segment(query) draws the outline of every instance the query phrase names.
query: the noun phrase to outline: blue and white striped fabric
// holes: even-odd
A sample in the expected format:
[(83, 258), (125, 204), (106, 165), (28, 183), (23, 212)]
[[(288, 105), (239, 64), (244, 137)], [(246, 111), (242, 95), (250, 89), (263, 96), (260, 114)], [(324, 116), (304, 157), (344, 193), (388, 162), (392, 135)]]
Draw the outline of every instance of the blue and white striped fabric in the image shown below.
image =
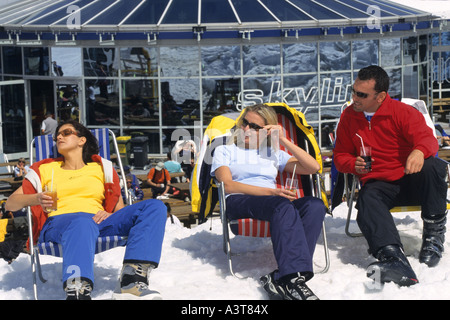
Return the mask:
[[(123, 236), (107, 236), (103, 237), (99, 237), (97, 241), (96, 249), (95, 254), (100, 253), (111, 249), (120, 246), (125, 246), (127, 242), (127, 237)], [(46, 242), (44, 243), (38, 243), (38, 249), (40, 254), (45, 255), (49, 255), (57, 257), (62, 257), (63, 252), (62, 251), (62, 245), (57, 243), (51, 242)]]
[(53, 137), (50, 133), (49, 135), (45, 135), (37, 136), (34, 139), (34, 144), (36, 152), (35, 162), (48, 158), (54, 158), (58, 156), (55, 142), (53, 141)]
[(105, 128), (100, 128), (98, 129), (92, 129), (91, 131), (93, 134), (97, 139), (99, 143), (99, 155), (104, 158), (110, 160), (110, 151), (109, 134), (109, 130)]

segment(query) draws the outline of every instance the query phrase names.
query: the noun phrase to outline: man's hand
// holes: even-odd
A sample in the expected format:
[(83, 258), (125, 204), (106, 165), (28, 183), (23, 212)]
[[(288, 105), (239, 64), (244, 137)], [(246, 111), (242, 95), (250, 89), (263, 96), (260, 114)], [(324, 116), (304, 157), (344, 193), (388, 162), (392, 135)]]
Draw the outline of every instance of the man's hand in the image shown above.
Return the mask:
[(410, 153), (410, 154), (407, 159), (405, 169), (405, 174), (413, 174), (421, 171), (422, 168), (424, 163), (424, 155), (422, 151), (415, 149)]

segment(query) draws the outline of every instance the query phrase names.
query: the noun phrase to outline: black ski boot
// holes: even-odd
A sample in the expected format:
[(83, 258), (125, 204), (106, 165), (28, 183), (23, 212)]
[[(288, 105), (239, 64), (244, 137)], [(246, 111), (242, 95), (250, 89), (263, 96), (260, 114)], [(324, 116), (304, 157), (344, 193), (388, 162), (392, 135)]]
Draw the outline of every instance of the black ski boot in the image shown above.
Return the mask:
[(424, 220), (423, 233), (422, 239), (423, 239), (422, 245), (419, 256), (419, 262), (424, 263), (430, 267), (436, 266), (440, 260), (442, 256), (442, 252), (444, 251), (444, 247), (446, 227), (446, 217), (436, 220)]
[(401, 286), (410, 286), (418, 283), (417, 278), (408, 261), (401, 248), (397, 245), (388, 245), (378, 250), (378, 252), (374, 255), (379, 261), (370, 264), (367, 270), (367, 276), (375, 281), (380, 283), (393, 282)]

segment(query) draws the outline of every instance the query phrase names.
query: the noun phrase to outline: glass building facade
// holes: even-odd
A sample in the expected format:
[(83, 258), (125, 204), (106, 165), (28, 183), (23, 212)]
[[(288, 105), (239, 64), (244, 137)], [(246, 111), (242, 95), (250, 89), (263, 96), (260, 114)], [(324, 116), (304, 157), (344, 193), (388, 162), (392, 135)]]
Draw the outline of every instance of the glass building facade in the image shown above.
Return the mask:
[(2, 130), (1, 149), (12, 156), (26, 156), (32, 136), (37, 135), (46, 110), (54, 111), (57, 120), (77, 119), (89, 127), (108, 127), (121, 136), (147, 136), (149, 156), (164, 156), (179, 138), (179, 132), (198, 141), (212, 117), (227, 112), (240, 111), (245, 106), (256, 103), (283, 102), (303, 112), (311, 125), (323, 150), (332, 148), (328, 134), (333, 131), (340, 115), (342, 105), (351, 99), (351, 87), (359, 68), (374, 64), (383, 66), (391, 77), (390, 95), (395, 99), (415, 98), (424, 100), (433, 112), (433, 100), (443, 101), (450, 96), (450, 29), (445, 22), (429, 14), (384, 1), (359, 1), (349, 0), (316, 2), (303, 0), (265, 1), (261, 0), (201, 1), (142, 1), (93, 0), (63, 1), (27, 0), (30, 4), (26, 10), (14, 5), (0, 12), (0, 77)]

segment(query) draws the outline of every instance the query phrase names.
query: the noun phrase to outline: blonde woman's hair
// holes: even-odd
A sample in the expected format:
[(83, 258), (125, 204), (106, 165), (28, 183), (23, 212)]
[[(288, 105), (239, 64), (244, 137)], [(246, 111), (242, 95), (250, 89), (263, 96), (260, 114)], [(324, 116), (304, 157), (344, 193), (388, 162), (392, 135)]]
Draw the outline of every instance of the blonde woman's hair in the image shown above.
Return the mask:
[[(257, 114), (263, 118), (265, 125), (277, 125), (278, 121), (277, 114), (273, 108), (265, 104), (257, 104), (246, 107), (243, 112), (236, 124), (236, 128), (233, 133), (229, 140), (229, 144), (238, 144), (238, 140), (239, 130), (243, 130), (242, 129), (243, 120), (248, 112), (253, 112)], [(266, 144), (269, 148), (271, 145), (271, 139), (265, 139), (268, 137), (265, 137), (264, 141), (260, 141), (260, 146), (264, 144), (262, 143), (266, 140)]]

